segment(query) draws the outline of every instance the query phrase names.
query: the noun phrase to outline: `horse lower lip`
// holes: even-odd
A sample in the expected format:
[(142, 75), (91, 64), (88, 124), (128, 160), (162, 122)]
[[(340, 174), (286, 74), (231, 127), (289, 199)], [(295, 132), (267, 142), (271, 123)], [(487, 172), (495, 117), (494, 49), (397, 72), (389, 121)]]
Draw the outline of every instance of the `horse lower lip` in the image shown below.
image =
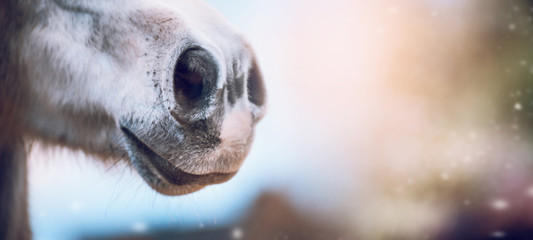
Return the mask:
[(234, 176), (237, 172), (229, 173), (212, 173), (200, 175), (187, 173), (175, 166), (170, 162), (162, 158), (143, 142), (134, 135), (129, 129), (122, 127), (121, 130), (123, 131), (127, 138), (128, 143), (142, 156), (140, 160), (154, 167), (163, 178), (170, 183), (176, 185), (207, 185), (225, 182)]

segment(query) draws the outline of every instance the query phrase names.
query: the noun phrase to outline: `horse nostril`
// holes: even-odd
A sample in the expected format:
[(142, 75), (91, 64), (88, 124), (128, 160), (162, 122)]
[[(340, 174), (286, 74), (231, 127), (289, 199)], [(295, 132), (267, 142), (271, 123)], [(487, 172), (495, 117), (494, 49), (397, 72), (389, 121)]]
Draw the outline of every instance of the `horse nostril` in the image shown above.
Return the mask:
[(216, 85), (217, 77), (217, 67), (213, 58), (207, 51), (197, 48), (192, 48), (183, 52), (177, 61), (174, 72), (174, 94), (177, 102), (181, 109), (189, 109), (205, 106), (209, 97), (212, 93)]
[(248, 97), (249, 101), (258, 106), (261, 106), (265, 104), (266, 100), (266, 92), (261, 72), (255, 59), (254, 58), (251, 68), (250, 67), (247, 83), (248, 93)]
[(183, 62), (179, 62), (176, 66), (175, 75), (174, 77), (175, 81), (175, 88), (182, 90), (182, 93), (188, 98), (192, 100), (196, 100), (201, 96), (203, 88), (203, 78), (201, 74), (194, 69), (190, 69), (190, 66)]

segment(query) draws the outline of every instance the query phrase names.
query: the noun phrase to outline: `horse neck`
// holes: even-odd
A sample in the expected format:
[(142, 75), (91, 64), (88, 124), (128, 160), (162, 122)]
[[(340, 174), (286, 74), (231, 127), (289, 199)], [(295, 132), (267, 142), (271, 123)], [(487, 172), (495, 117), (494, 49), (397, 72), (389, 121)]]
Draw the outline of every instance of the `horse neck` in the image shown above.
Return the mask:
[(27, 162), (26, 158), (25, 147), (22, 140), (15, 140), (9, 144), (0, 145), (0, 239), (31, 239), (31, 232), (29, 223), (27, 197), (28, 193), (27, 172)]
[(19, 111), (25, 98), (24, 90), (25, 84), (23, 80), (23, 73), (18, 63), (19, 62), (18, 53), (21, 47), (20, 44), (21, 35), (20, 30), (25, 24), (25, 18), (33, 12), (22, 11), (22, 4), (25, 0), (19, 2), (15, 0), (0, 1), (0, 26), (3, 26), (3, 30), (0, 33), (0, 130), (0, 148), (2, 155), (6, 150), (6, 146), (10, 146), (15, 138), (12, 136), (20, 136), (20, 126)]
[(19, 124), (18, 113), (24, 98), (22, 81), (17, 63), (17, 51), (21, 48), (17, 44), (20, 34), (21, 27), (26, 24), (27, 18), (33, 14), (33, 9), (24, 10), (24, 6), (29, 6), (31, 1), (23, 0), (1, 0), (0, 5), (0, 25), (4, 27), (0, 35), (0, 239), (31, 239), (31, 233), (28, 214), (28, 203), (27, 199), (28, 191), (27, 169), (26, 148), (22, 139), (22, 132)]

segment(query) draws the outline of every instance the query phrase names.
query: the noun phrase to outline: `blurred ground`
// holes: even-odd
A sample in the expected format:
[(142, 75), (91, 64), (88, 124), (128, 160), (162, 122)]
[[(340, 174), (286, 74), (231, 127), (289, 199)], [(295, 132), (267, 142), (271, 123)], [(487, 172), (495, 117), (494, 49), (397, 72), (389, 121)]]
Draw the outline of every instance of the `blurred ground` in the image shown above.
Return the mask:
[(199, 231), (190, 231), (166, 229), (162, 229), (159, 231), (154, 231), (149, 234), (111, 237), (107, 236), (103, 237), (87, 237), (82, 239), (89, 240), (124, 240), (179, 239), (207, 240), (212, 239), (277, 239), (281, 240), (286, 239), (309, 239), (307, 240), (351, 239), (342, 236), (349, 236), (340, 229), (330, 225), (323, 219), (316, 219), (297, 212), (294, 208), (283, 196), (276, 193), (264, 193), (257, 198), (255, 203), (244, 218), (240, 220), (231, 227), (206, 229)]

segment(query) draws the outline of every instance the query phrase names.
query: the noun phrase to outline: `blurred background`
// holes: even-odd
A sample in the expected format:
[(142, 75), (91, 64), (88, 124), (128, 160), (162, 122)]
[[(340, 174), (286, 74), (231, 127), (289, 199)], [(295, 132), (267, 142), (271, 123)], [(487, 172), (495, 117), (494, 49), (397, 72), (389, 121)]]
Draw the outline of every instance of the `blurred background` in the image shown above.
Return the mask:
[(533, 1), (517, 0), (483, 0), (473, 1), (451, 0), (306, 0), (234, 1), (207, 0), (249, 39), (256, 51), (269, 91), (269, 112), (258, 127), (254, 148), (238, 174), (230, 181), (186, 196), (168, 197), (156, 194), (133, 171), (123, 166), (103, 166), (90, 156), (64, 149), (45, 149), (35, 142), (31, 152), (30, 185), (31, 220), (36, 240), (86, 239), (443, 239), (533, 239), (533, 69)]

